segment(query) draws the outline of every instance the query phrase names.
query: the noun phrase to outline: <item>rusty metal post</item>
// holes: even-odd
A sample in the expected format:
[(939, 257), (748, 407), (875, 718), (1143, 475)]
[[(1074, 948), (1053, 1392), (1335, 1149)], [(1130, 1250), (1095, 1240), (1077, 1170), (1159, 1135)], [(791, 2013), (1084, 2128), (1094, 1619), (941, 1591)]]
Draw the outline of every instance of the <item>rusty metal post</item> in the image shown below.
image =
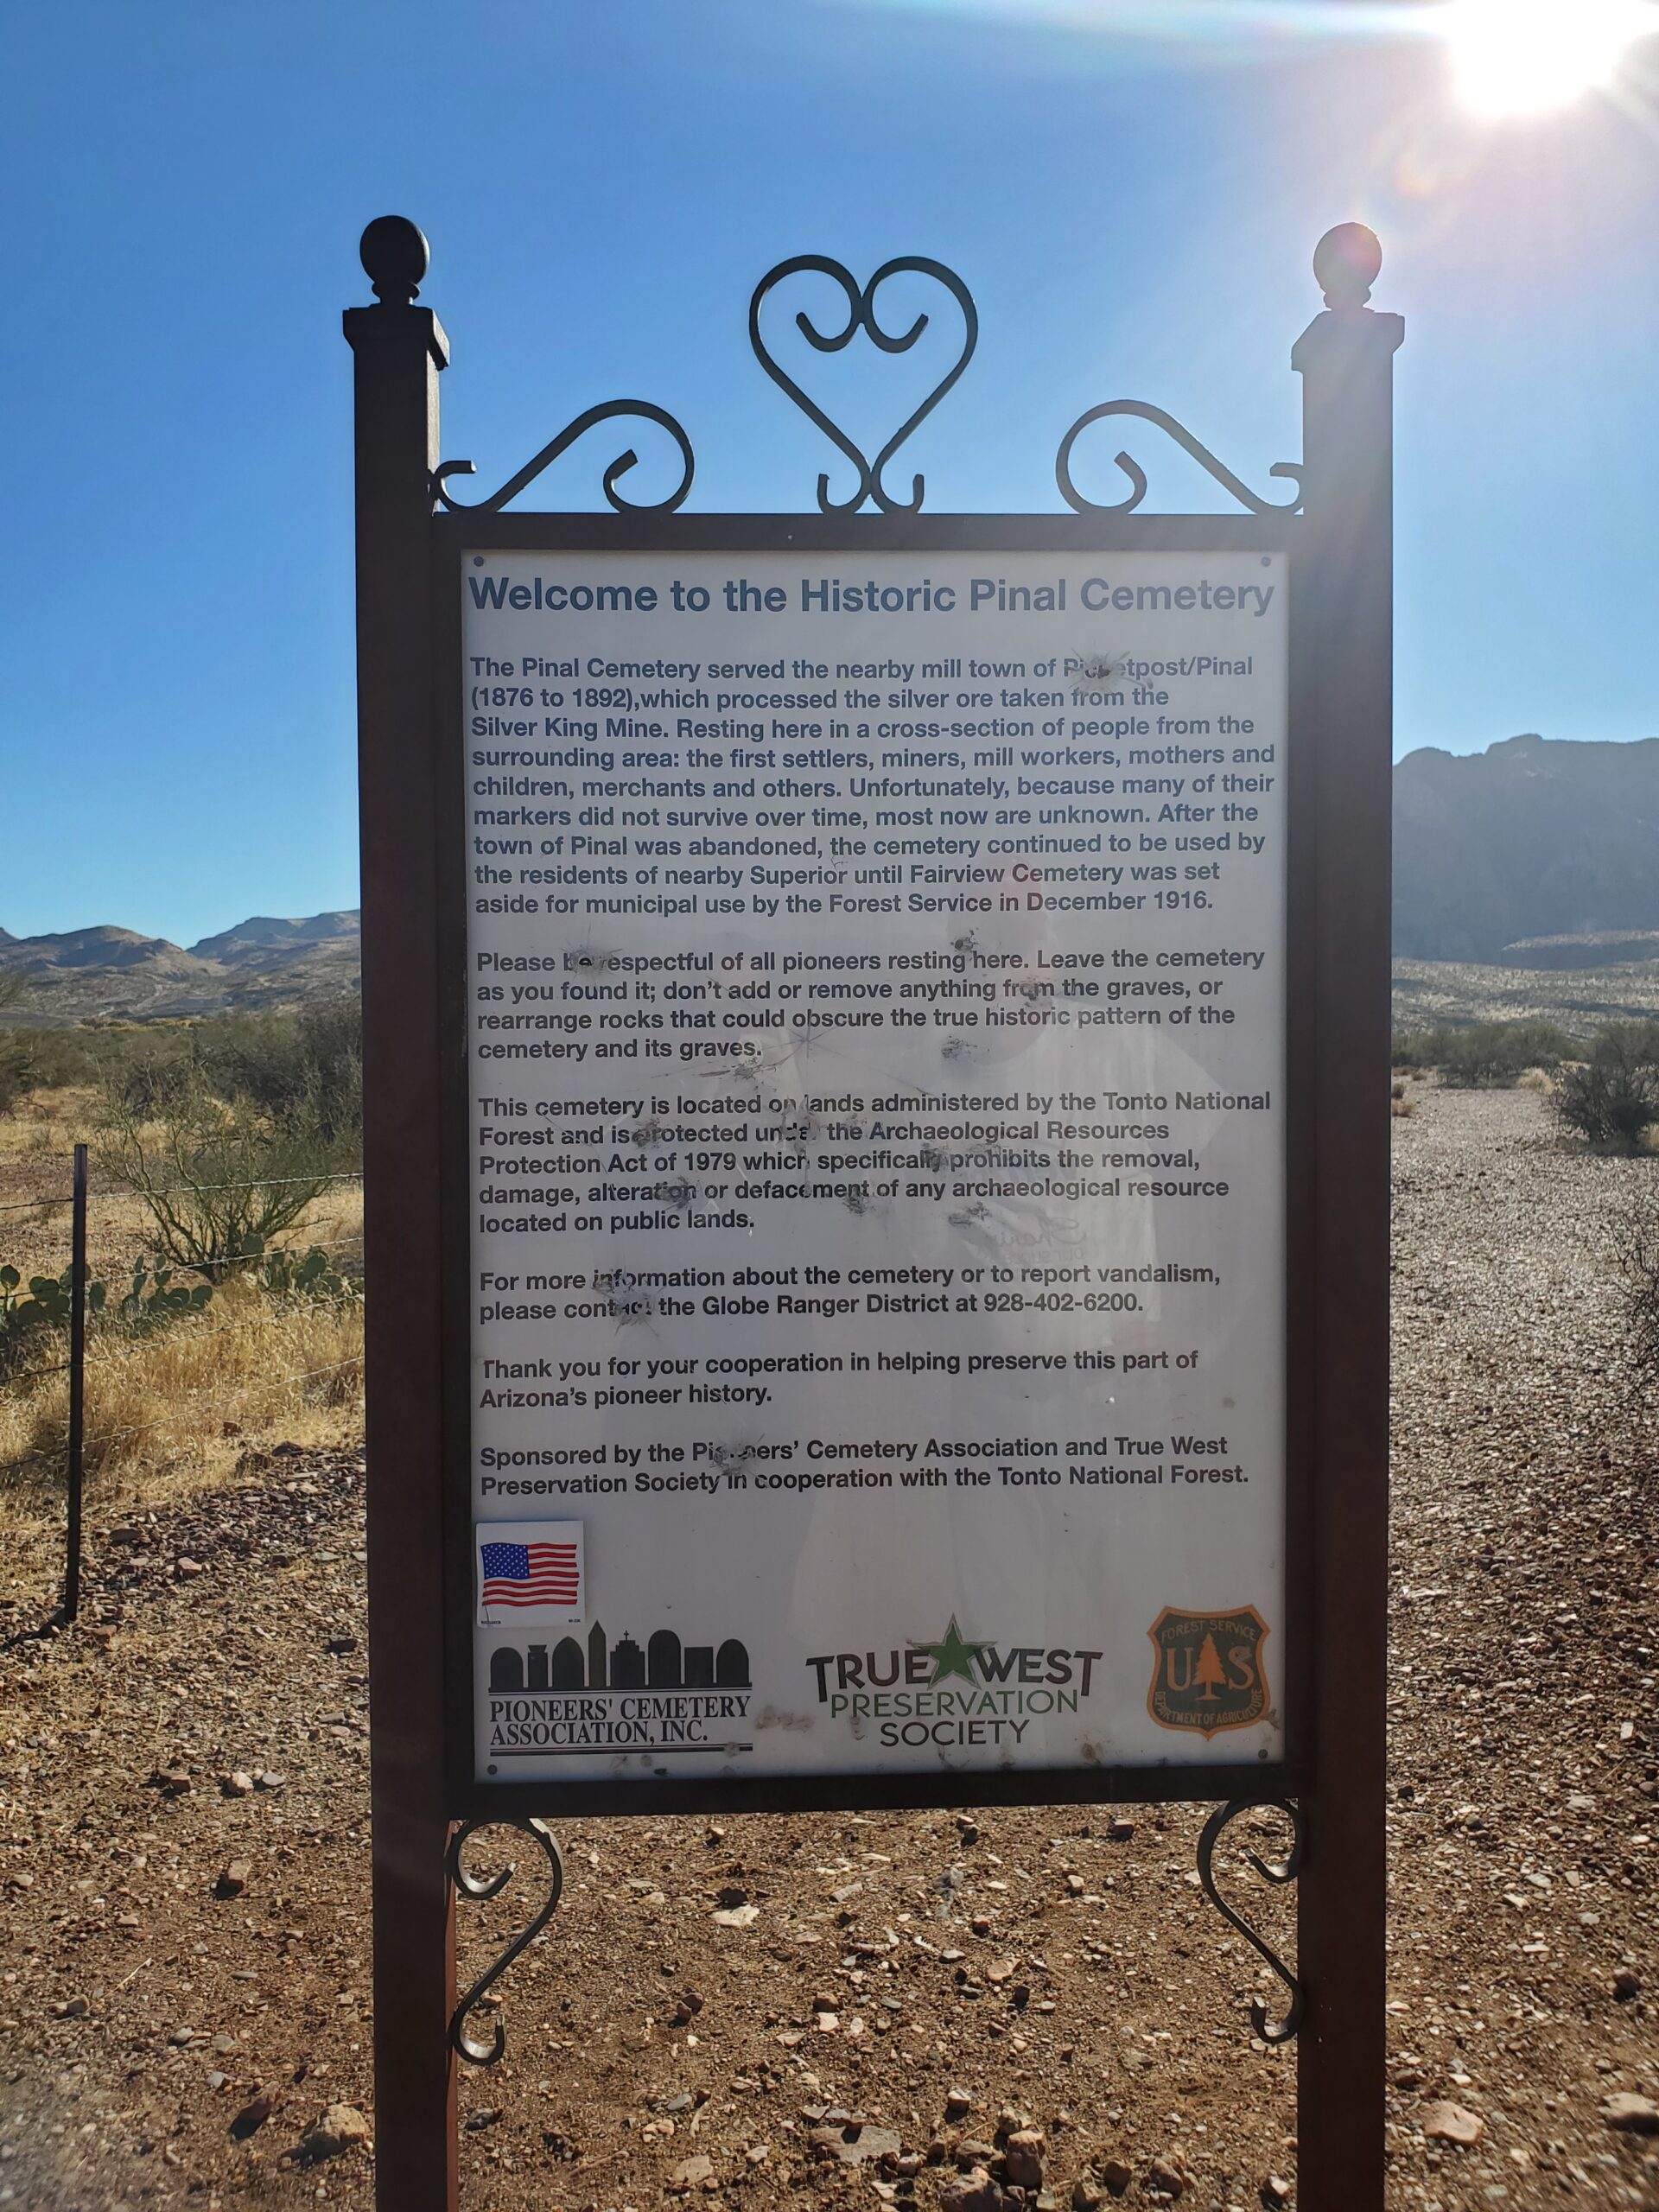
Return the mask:
[(448, 360), (448, 340), (433, 313), (413, 304), (429, 261), (425, 239), (412, 222), (383, 216), (364, 231), (360, 254), (378, 304), (346, 311), (344, 330), (354, 356), (358, 677), (365, 1083), (365, 1370), (372, 1747), (376, 2181), (379, 2212), (456, 2212), (459, 2198), (454, 2067), (447, 2035), (454, 1986), (453, 1901), (444, 1865), (448, 1828), (442, 1773), (443, 1653), (441, 1361), (435, 1286), (440, 1279), (436, 735), (430, 653), (430, 472), (437, 461), (437, 378)]
[(78, 1141), (73, 1150), (72, 1243), (67, 1440), (67, 1556), (61, 1618), (71, 1624), (77, 1618), (79, 1607), (83, 1546), (84, 1414), (87, 1285), (86, 1244), (88, 1179), (86, 1144)]
[(1313, 1423), (1317, 1501), (1313, 1540), (1314, 1665), (1305, 1853), (1299, 1884), (1299, 1962), (1308, 2007), (1299, 2042), (1299, 2202), (1307, 2212), (1382, 2212), (1386, 2043), (1386, 1710), (1389, 1363), (1390, 859), (1392, 703), (1392, 358), (1403, 339), (1403, 320), (1365, 306), (1382, 256), (1371, 232), (1349, 223), (1322, 238), (1313, 264), (1327, 304), (1294, 346), (1292, 366), (1303, 377), (1306, 546), (1294, 578), (1299, 726), (1309, 734), (1313, 781), (1316, 1047), (1310, 1128), (1315, 1199)]

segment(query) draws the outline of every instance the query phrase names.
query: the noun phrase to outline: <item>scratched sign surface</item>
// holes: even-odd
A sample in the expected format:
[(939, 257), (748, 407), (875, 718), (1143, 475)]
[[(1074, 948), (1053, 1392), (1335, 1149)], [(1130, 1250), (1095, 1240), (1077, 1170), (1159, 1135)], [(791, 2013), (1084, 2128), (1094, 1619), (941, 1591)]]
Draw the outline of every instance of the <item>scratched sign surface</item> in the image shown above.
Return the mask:
[(486, 1782), (1218, 1762), (1279, 1756), (1284, 1667), (1283, 1313), (1287, 561), (1283, 555), (492, 553), (462, 562), (472, 1145), (473, 1460), (476, 1770)]

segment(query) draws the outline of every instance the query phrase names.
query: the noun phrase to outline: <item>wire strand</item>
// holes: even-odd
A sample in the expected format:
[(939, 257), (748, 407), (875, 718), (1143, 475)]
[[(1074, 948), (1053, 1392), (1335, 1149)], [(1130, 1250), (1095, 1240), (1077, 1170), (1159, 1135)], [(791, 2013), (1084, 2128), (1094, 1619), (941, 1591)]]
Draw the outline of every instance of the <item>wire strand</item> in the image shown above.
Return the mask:
[[(271, 1179), (252, 1176), (246, 1180), (175, 1186), (153, 1191), (130, 1187), (117, 1191), (90, 1191), (86, 1193), (88, 1205), (117, 1200), (191, 1195), (197, 1192), (217, 1192), (239, 1189), (289, 1187), (309, 1183), (321, 1184), (363, 1180), (363, 1171), (340, 1171), (326, 1174)], [(0, 1213), (73, 1205), (73, 1195), (60, 1198), (41, 1198), (0, 1204)]]

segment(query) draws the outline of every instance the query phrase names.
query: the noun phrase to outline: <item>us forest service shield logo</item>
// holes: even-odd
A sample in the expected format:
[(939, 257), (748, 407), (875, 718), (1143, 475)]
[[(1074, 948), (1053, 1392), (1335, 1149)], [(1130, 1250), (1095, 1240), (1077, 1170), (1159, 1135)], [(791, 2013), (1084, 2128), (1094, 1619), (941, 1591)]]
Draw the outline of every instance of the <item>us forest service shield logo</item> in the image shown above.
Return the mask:
[(1147, 1632), (1157, 1654), (1147, 1703), (1153, 1719), (1166, 1728), (1201, 1732), (1207, 1739), (1218, 1732), (1253, 1726), (1267, 1714), (1270, 1695), (1261, 1649), (1269, 1630), (1254, 1605), (1227, 1611), (1198, 1613), (1166, 1606)]

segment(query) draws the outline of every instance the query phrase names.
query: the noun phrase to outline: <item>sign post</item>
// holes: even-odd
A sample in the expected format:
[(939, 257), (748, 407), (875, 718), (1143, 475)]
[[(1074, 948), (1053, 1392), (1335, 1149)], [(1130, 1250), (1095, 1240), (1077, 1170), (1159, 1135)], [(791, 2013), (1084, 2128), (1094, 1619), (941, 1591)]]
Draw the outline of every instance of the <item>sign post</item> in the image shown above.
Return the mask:
[[(468, 2017), (557, 1903), (556, 1842), (540, 1816), (610, 1813), (1173, 1800), (1225, 1801), (1205, 1832), (1205, 1887), (1287, 1984), (1270, 2041), (1300, 2034), (1301, 2199), (1317, 2212), (1371, 2212), (1382, 2202), (1390, 365), (1402, 326), (1364, 305), (1380, 254), (1357, 226), (1328, 234), (1315, 262), (1328, 305), (1299, 344), (1306, 444), (1287, 500), (1260, 499), (1162, 411), (1135, 401), (1093, 408), (1065, 435), (1055, 462), (1065, 516), (926, 517), (885, 480), (898, 448), (966, 369), (978, 337), (974, 302), (952, 271), (919, 257), (889, 262), (864, 285), (814, 255), (774, 270), (756, 289), (750, 340), (760, 364), (857, 472), (811, 516), (683, 517), (692, 450), (660, 408), (629, 402), (589, 410), (489, 499), (463, 505), (435, 442), (435, 318), (415, 306), (425, 242), (385, 218), (364, 235), (378, 306), (346, 315), (358, 370), (378, 2133), (381, 2202), (448, 2212), (456, 2201), (454, 2063), (497, 2057)], [(798, 329), (820, 352), (862, 332), (902, 353), (943, 310), (961, 348), (931, 397), (871, 461), (769, 351), (763, 311), (775, 287), (794, 284)], [(510, 1822), (537, 1845), (550, 1878), (533, 1925), (456, 2005), (451, 1887), (488, 1895), (463, 1864), (478, 1828)], [(677, 446), (677, 486), (654, 508), (620, 489), (636, 457), (605, 473), (609, 516), (505, 512), (506, 504), (590, 429), (644, 416)], [(1245, 511), (1229, 516), (1144, 516), (1139, 463), (1120, 454), (1130, 494), (1091, 501), (1072, 474), (1079, 441), (1107, 417), (1136, 417), (1169, 433)], [(1263, 1802), (1290, 1814), (1300, 1958), (1293, 1971), (1222, 1903), (1211, 1875), (1216, 1840), (1234, 1812)], [(876, 295), (892, 284), (913, 320), (889, 328)]]

